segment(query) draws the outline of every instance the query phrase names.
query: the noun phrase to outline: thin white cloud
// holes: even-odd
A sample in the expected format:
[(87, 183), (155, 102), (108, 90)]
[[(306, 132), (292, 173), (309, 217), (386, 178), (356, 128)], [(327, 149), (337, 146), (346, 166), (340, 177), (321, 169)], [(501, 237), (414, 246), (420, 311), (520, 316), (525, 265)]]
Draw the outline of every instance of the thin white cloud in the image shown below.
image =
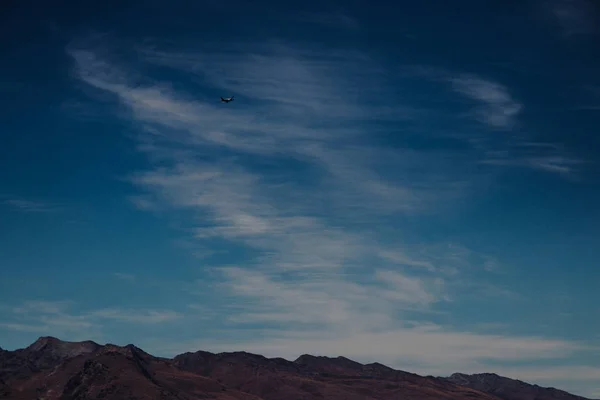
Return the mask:
[(479, 120), (494, 128), (511, 128), (515, 125), (517, 117), (522, 110), (523, 106), (512, 97), (506, 88), (498, 83), (487, 80), (474, 76), (459, 76), (451, 79), (452, 85), (456, 91), (480, 103), (474, 110), (475, 117)]
[[(407, 76), (426, 79), (437, 83), (451, 86), (460, 97), (468, 99), (471, 104), (460, 104), (461, 108), (466, 106), (469, 110), (466, 115), (480, 122), (493, 130), (485, 129), (475, 132), (468, 129), (452, 133), (446, 136), (466, 142), (471, 146), (480, 164), (504, 168), (507, 167), (532, 169), (549, 173), (571, 180), (577, 176), (585, 162), (559, 143), (543, 142), (541, 133), (528, 129), (527, 124), (519, 119), (526, 106), (511, 94), (510, 88), (495, 80), (472, 74), (455, 72), (439, 68), (420, 66), (406, 67)], [(511, 134), (497, 135), (491, 134), (498, 129)], [(462, 118), (465, 114), (458, 111), (458, 115)], [(456, 117), (451, 120), (456, 124)]]
[(572, 172), (573, 166), (581, 164), (581, 161), (567, 158), (566, 157), (556, 156), (557, 157), (535, 158), (531, 158), (527, 160), (533, 168), (554, 172), (562, 174), (568, 174)]
[(512, 166), (529, 166), (532, 168), (554, 173), (565, 175), (569, 175), (574, 171), (574, 167), (580, 165), (582, 162), (576, 159), (571, 159), (560, 156), (556, 156), (554, 157), (551, 156), (547, 157), (534, 157), (521, 159), (509, 158), (503, 158), (491, 157), (480, 162), (491, 165)]
[(17, 331), (17, 332), (40, 333), (47, 333), (52, 329), (47, 325), (24, 324), (22, 323), (0, 323), (0, 328), (4, 330)]
[(136, 280), (136, 276), (134, 274), (118, 272), (111, 274), (118, 279), (126, 281), (131, 281), (129, 282)]
[(0, 195), (0, 203), (9, 206), (13, 207), (23, 212), (32, 213), (46, 213), (53, 212), (57, 210), (57, 205), (38, 201), (35, 201), (18, 197), (5, 195)]
[[(424, 281), (418, 278), (406, 276), (399, 272), (387, 270), (375, 270), (375, 278), (380, 281), (385, 283), (388, 287), (388, 291), (382, 291), (381, 295), (384, 297), (390, 296), (392, 299), (411, 304), (418, 304), (429, 305), (437, 300), (432, 290), (428, 290)], [(439, 278), (431, 284), (442, 287), (443, 281)]]
[(10, 309), (3, 318), (7, 322), (1, 323), (0, 328), (7, 330), (45, 334), (53, 334), (57, 336), (70, 336), (84, 337), (87, 335), (95, 335), (94, 329), (96, 325), (85, 316), (71, 313), (68, 310), (74, 305), (69, 301), (55, 301), (33, 300), (24, 302), (17, 306)]
[(158, 324), (172, 321), (181, 318), (183, 314), (170, 310), (164, 310), (111, 308), (74, 312), (75, 304), (69, 301), (50, 301), (37, 300), (33, 301), (26, 301), (19, 305), (5, 310), (2, 317), (6, 322), (0, 323), (0, 329), (14, 331), (31, 332), (60, 337), (78, 338), (97, 337), (105, 326), (104, 321), (113, 321), (130, 324)]
[(153, 324), (166, 322), (181, 318), (183, 314), (168, 310), (149, 310), (127, 309), (100, 309), (92, 312), (86, 315), (93, 318), (99, 318), (111, 320), (124, 321), (130, 323), (134, 323)]
[(435, 271), (436, 267), (431, 261), (425, 260), (416, 259), (409, 256), (404, 251), (392, 250), (382, 250), (379, 255), (385, 259), (399, 265), (405, 265), (418, 268), (423, 268), (429, 271)]
[(135, 196), (130, 196), (128, 197), (129, 201), (135, 205), (135, 207), (141, 210), (148, 211), (155, 211), (159, 208), (158, 207), (152, 200), (149, 196), (139, 195), (133, 195)]
[(235, 267), (229, 267), (222, 270), (229, 279), (221, 286), (228, 291), (245, 299), (246, 306), (240, 308), (229, 318), (236, 323), (255, 322), (288, 323), (294, 330), (313, 329), (318, 325), (328, 330), (347, 330), (382, 328), (393, 323), (393, 313), (405, 310), (427, 311), (427, 307), (435, 301), (442, 300), (443, 288), (436, 279), (419, 278), (406, 276), (398, 272), (379, 270), (371, 274), (360, 273), (363, 282), (356, 282), (352, 272), (341, 273), (335, 272), (302, 271), (286, 277), (290, 273), (251, 271)]
[(12, 311), (17, 314), (41, 313), (44, 314), (57, 314), (61, 312), (70, 306), (72, 302), (66, 301), (27, 301), (22, 304), (18, 306), (13, 308)]
[[(195, 210), (212, 221), (212, 225), (195, 229), (197, 238), (217, 237), (243, 240), (248, 244), (270, 252), (269, 258), (277, 260), (280, 266), (314, 266), (333, 265), (351, 257), (360, 249), (359, 240), (337, 228), (324, 226), (317, 218), (306, 216), (312, 201), (316, 206), (330, 201), (338, 205), (334, 210), (358, 210), (362, 213), (418, 212), (443, 203), (462, 191), (461, 184), (454, 185), (441, 168), (435, 171), (425, 171), (417, 183), (404, 177), (400, 183), (383, 179), (371, 171), (372, 158), (383, 160), (378, 150), (351, 148), (339, 149), (341, 134), (347, 135), (345, 142), (364, 134), (354, 128), (330, 127), (332, 121), (358, 117), (372, 111), (374, 119), (380, 117), (380, 111), (355, 105), (356, 95), (337, 71), (365, 57), (342, 55), (342, 61), (298, 61), (292, 56), (261, 56), (238, 59), (221, 55), (207, 56), (155, 53), (146, 54), (152, 61), (208, 76), (215, 85), (236, 90), (259, 100), (272, 102), (272, 108), (264, 109), (260, 106), (249, 115), (247, 106), (241, 109), (219, 107), (210, 103), (190, 99), (158, 85), (148, 88), (128, 87), (122, 72), (82, 50), (73, 50), (80, 77), (93, 86), (116, 94), (133, 113), (134, 120), (143, 126), (153, 125), (148, 139), (153, 145), (143, 147), (154, 157), (159, 157), (165, 167), (134, 176), (133, 181), (170, 206)], [(209, 165), (191, 161), (199, 153), (209, 154), (206, 146), (219, 147), (252, 155), (277, 157), (284, 154), (323, 169), (331, 175), (321, 177), (322, 185), (312, 192), (298, 192), (294, 177), (282, 175), (272, 184), (237, 165), (221, 161)], [(413, 152), (397, 162), (405, 164), (410, 160), (412, 168), (431, 168), (426, 156)], [(331, 255), (343, 249), (346, 255), (335, 262)], [(159, 132), (169, 129), (169, 138)], [(223, 76), (235, 82), (235, 86), (224, 80)], [(376, 94), (385, 89), (375, 85)], [(354, 66), (349, 73), (360, 74)], [(311, 247), (310, 257), (303, 249)], [(280, 240), (270, 240), (276, 233)], [(285, 260), (275, 254), (286, 254)], [(226, 75), (222, 69), (231, 69)]]
[(502, 151), (488, 151), (480, 162), (484, 164), (508, 167), (525, 167), (563, 176), (569, 178), (573, 177), (585, 163), (585, 161), (568, 154), (561, 146), (544, 143), (528, 142), (517, 142)]

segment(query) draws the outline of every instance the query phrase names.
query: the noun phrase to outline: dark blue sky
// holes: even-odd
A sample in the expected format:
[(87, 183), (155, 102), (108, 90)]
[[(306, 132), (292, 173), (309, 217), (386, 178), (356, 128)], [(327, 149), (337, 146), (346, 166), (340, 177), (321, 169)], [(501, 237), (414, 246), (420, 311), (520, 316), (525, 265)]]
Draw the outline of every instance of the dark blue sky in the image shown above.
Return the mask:
[[(598, 163), (600, 97), (599, 4), (585, 0), (366, 2), (225, 2), (181, 1), (66, 2), (10, 1), (0, 11), (0, 267), (0, 347), (24, 347), (41, 335), (138, 345), (159, 356), (191, 350), (241, 350), (291, 358), (303, 353), (347, 356), (425, 374), (491, 371), (600, 398), (597, 309), (600, 179)], [(222, 105), (218, 97), (233, 95), (236, 101)]]

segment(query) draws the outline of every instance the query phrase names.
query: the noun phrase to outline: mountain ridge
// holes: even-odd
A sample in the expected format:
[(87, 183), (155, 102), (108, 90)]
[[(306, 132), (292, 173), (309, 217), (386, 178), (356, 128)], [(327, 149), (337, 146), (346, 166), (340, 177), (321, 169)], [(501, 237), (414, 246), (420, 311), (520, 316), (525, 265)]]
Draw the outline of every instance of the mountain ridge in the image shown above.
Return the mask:
[(168, 358), (155, 357), (132, 344), (121, 346), (110, 344), (101, 345), (92, 341), (68, 342), (49, 336), (43, 336), (27, 347), (12, 351), (0, 350), (0, 399), (80, 400), (98, 398), (109, 400), (146, 398), (188, 400), (203, 398), (226, 400), (242, 399), (265, 400), (302, 399), (386, 400), (399, 398), (432, 400), (440, 398), (454, 400), (592, 400), (553, 388), (545, 388), (491, 373), (471, 374), (455, 373), (447, 377), (422, 376), (409, 372), (394, 369), (379, 363), (362, 364), (342, 356), (332, 357), (303, 354), (293, 361), (277, 358), (270, 358), (242, 351), (215, 353), (205, 351), (187, 352)]
[(524, 395), (528, 393), (538, 400), (555, 399), (588, 400), (587, 398), (569, 393), (563, 390), (552, 387), (543, 387), (536, 384), (531, 384), (517, 379), (513, 379), (501, 376), (495, 373), (486, 372), (474, 374), (454, 373), (450, 377), (442, 378), (457, 384), (470, 387), (477, 390), (481, 390), (506, 400), (511, 400), (528, 398)]

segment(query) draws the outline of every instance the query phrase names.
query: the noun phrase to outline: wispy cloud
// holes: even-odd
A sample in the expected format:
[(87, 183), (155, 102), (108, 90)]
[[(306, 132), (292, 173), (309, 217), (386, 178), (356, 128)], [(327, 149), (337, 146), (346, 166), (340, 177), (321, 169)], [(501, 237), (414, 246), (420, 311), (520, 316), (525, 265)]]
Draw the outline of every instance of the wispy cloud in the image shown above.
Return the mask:
[(21, 332), (44, 334), (51, 331), (51, 327), (46, 325), (40, 325), (17, 323), (12, 322), (7, 323), (3, 322), (4, 323), (0, 323), (0, 328), (6, 330)]
[(165, 322), (174, 320), (183, 317), (180, 313), (168, 310), (154, 310), (120, 309), (100, 309), (92, 312), (86, 315), (93, 318), (96, 317), (104, 319), (123, 321), (130, 323), (148, 323), (152, 324)]
[[(151, 62), (180, 69), (202, 77), (218, 88), (233, 90), (251, 100), (252, 108), (219, 107), (212, 101), (192, 100), (188, 95), (175, 92), (159, 83), (146, 87), (131, 87), (121, 83), (125, 76), (119, 66), (110, 66), (89, 52), (76, 50), (71, 52), (77, 61), (81, 79), (93, 86), (117, 94), (122, 102), (133, 114), (134, 120), (151, 134), (139, 147), (155, 158), (170, 161), (175, 154), (181, 161), (202, 151), (210, 160), (209, 147), (221, 152), (228, 151), (218, 161), (237, 153), (274, 157), (272, 164), (280, 163), (282, 157), (290, 157), (310, 166), (306, 172), (319, 173), (319, 168), (329, 174), (320, 178), (322, 187), (332, 187), (326, 194), (350, 207), (356, 207), (366, 202), (370, 210), (417, 212), (443, 204), (469, 187), (458, 172), (444, 167), (459, 160), (441, 156), (434, 165), (428, 154), (408, 149), (391, 152), (378, 147), (366, 147), (364, 140), (370, 132), (355, 125), (357, 121), (365, 120), (386, 122), (411, 118), (410, 106), (378, 104), (392, 96), (379, 75), (378, 70), (366, 56), (349, 53), (333, 54), (330, 59), (287, 49), (280, 54), (261, 54), (251, 57), (220, 54), (202, 56), (195, 54), (172, 54), (154, 51), (143, 53)], [(372, 168), (382, 171), (386, 167), (401, 175), (406, 167), (411, 168), (411, 179), (407, 176), (383, 176)], [(140, 207), (149, 208), (149, 199), (134, 198)], [(357, 80), (370, 90), (360, 93), (355, 88)], [(282, 172), (279, 181), (291, 178), (291, 187), (296, 181)], [(169, 169), (162, 169), (163, 179), (168, 179)], [(191, 169), (182, 162), (178, 167), (181, 171)], [(413, 181), (415, 174), (419, 174), (419, 181)], [(211, 165), (211, 173), (215, 173), (215, 166)], [(169, 129), (169, 137), (162, 132)], [(196, 163), (195, 168), (204, 168)]]
[(300, 271), (287, 277), (275, 271), (271, 272), (252, 271), (236, 267), (229, 267), (222, 270), (228, 279), (221, 286), (229, 292), (246, 299), (245, 306), (239, 308), (230, 318), (233, 322), (242, 323), (270, 322), (279, 324), (286, 323), (295, 331), (311, 330), (320, 325), (328, 332), (348, 329), (353, 330), (383, 329), (393, 323), (393, 315), (395, 311), (410, 310), (426, 311), (426, 307), (435, 302), (443, 300), (443, 282), (439, 279), (408, 276), (397, 271), (383, 270), (376, 270), (372, 276), (366, 275), (360, 283), (356, 281), (356, 276), (351, 272)]
[[(553, 174), (568, 179), (574, 179), (585, 164), (583, 160), (565, 148), (562, 144), (545, 141), (542, 133), (531, 130), (522, 119), (522, 115), (526, 108), (522, 101), (513, 95), (509, 87), (494, 79), (467, 73), (462, 73), (439, 68), (423, 66), (406, 67), (406, 75), (429, 80), (444, 85), (449, 85), (460, 100), (460, 106), (467, 109), (467, 113), (457, 112), (459, 118), (466, 116), (481, 123), (485, 129), (481, 129), (475, 132), (468, 128), (463, 131), (456, 131), (448, 136), (465, 142), (471, 146), (478, 159), (478, 163), (504, 169), (508, 167), (524, 169), (532, 169)], [(454, 105), (457, 97), (450, 101)], [(469, 103), (464, 103), (465, 98)], [(457, 122), (455, 117), (453, 123)]]
[(509, 167), (523, 167), (535, 169), (567, 177), (571, 177), (585, 164), (584, 160), (574, 157), (556, 145), (550, 145), (546, 143), (517, 142), (501, 151), (492, 151), (486, 152), (485, 157), (480, 161), (485, 164)]
[[(532, 138), (536, 136), (527, 132), (519, 131), (518, 135), (512, 135), (503, 141), (488, 138), (468, 139), (483, 151), (481, 163), (489, 165), (535, 169), (569, 178), (573, 177), (583, 163), (583, 161), (569, 154), (558, 144), (539, 142)], [(480, 103), (474, 108), (474, 116), (480, 121), (492, 127), (507, 130), (516, 128), (519, 124), (518, 118), (523, 109), (523, 105), (511, 96), (507, 88), (496, 82), (473, 76), (453, 77), (451, 81), (456, 91)]]
[(56, 211), (58, 209), (56, 204), (54, 204), (26, 199), (20, 197), (5, 195), (0, 195), (0, 203), (17, 209), (23, 212), (34, 213), (47, 213)]
[(57, 335), (68, 335), (70, 336), (74, 334), (84, 336), (88, 333), (92, 334), (93, 330), (94, 324), (84, 316), (70, 313), (68, 308), (72, 307), (72, 303), (68, 301), (36, 301), (27, 301), (13, 308), (11, 313), (8, 313), (3, 319), (7, 322), (0, 325), (3, 329), (44, 334), (51, 332)]
[(133, 281), (137, 278), (136, 277), (134, 274), (118, 272), (113, 273), (113, 275), (115, 278), (126, 281)]
[(382, 250), (379, 255), (381, 257), (395, 264), (409, 266), (417, 268), (423, 268), (429, 271), (435, 271), (436, 267), (431, 261), (425, 260), (416, 259), (408, 255), (404, 251), (392, 250)]
[(12, 309), (15, 314), (26, 314), (34, 312), (38, 313), (49, 314), (58, 314), (71, 305), (70, 301), (28, 301)]
[(456, 91), (466, 96), (479, 103), (474, 110), (474, 114), (477, 119), (495, 128), (511, 128), (515, 125), (516, 119), (523, 107), (519, 102), (515, 101), (505, 87), (497, 83), (474, 76), (463, 76), (452, 78), (451, 82)]
[(1, 317), (5, 322), (0, 323), (0, 329), (73, 338), (73, 337), (82, 338), (96, 337), (103, 332), (104, 322), (110, 320), (120, 323), (137, 324), (157, 324), (172, 321), (181, 317), (180, 313), (170, 310), (134, 309), (110, 308), (94, 310), (86, 310), (74, 311), (77, 305), (69, 301), (51, 301), (37, 300), (35, 301), (27, 301), (3, 312)]

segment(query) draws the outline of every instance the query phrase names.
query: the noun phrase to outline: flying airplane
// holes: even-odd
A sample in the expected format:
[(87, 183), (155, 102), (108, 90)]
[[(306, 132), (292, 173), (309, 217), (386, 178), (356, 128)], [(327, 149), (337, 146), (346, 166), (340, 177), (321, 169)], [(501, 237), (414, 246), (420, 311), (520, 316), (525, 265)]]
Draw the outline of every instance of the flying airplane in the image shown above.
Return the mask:
[(225, 98), (221, 97), (221, 102), (227, 103), (234, 100), (234, 97), (232, 96), (228, 98)]

